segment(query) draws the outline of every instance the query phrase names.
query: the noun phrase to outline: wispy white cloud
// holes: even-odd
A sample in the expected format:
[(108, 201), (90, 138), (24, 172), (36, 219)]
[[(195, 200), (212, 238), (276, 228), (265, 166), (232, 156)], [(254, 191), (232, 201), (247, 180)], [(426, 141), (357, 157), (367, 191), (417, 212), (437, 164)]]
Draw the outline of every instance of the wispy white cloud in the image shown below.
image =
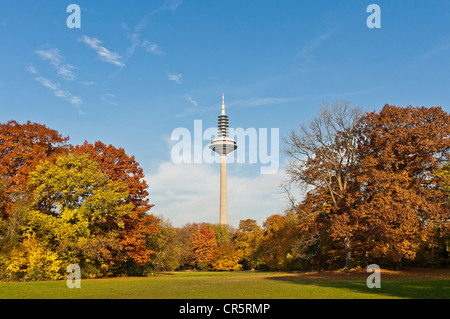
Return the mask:
[[(47, 79), (43, 77), (37, 77), (36, 80), (37, 81), (39, 82), (44, 86), (54, 91), (60, 90), (59, 89), (59, 85), (54, 83)], [(60, 92), (59, 94), (61, 94)]]
[(331, 38), (334, 33), (335, 35), (336, 29), (332, 28), (316, 36), (304, 45), (302, 49), (298, 52), (297, 57), (299, 60), (299, 66), (294, 73), (295, 74), (299, 72), (302, 73), (306, 73), (310, 72), (310, 68), (314, 65), (316, 51), (323, 46), (326, 41)]
[(325, 32), (319, 35), (314, 38), (303, 47), (299, 54), (302, 57), (308, 57), (320, 46), (335, 33), (335, 29), (330, 29)]
[[(275, 105), (279, 105), (290, 102), (300, 100), (306, 98), (302, 96), (297, 97), (288, 97), (284, 98), (274, 97), (263, 97), (259, 98), (253, 97), (245, 99), (240, 99), (231, 101), (226, 103), (226, 107), (254, 107)], [(220, 108), (220, 104), (212, 106), (206, 107), (199, 107), (198, 102), (189, 95), (185, 95), (185, 100), (189, 101), (193, 106), (184, 110), (184, 111), (173, 116), (170, 118), (181, 118), (189, 115), (195, 113), (203, 113), (212, 111), (217, 112)]]
[(49, 60), (52, 64), (60, 64), (62, 59), (61, 55), (59, 54), (59, 50), (55, 48), (47, 50), (38, 50), (34, 52), (39, 55), (41, 58), (45, 60)]
[(439, 39), (439, 43), (433, 47), (429, 50), (419, 56), (420, 60), (426, 60), (450, 49), (450, 37), (443, 37)]
[(164, 0), (163, 4), (160, 7), (145, 14), (135, 27), (130, 31), (126, 23), (121, 24), (122, 28), (126, 31), (127, 37), (130, 41), (130, 45), (126, 53), (126, 59), (130, 58), (134, 55), (136, 48), (140, 46), (144, 48), (146, 51), (155, 55), (162, 55), (166, 53), (156, 44), (152, 43), (147, 40), (141, 40), (141, 31), (147, 26), (149, 21), (152, 16), (161, 12), (168, 11), (175, 12), (183, 2), (182, 0)]
[(168, 117), (170, 119), (178, 118), (182, 118), (194, 113), (205, 111), (203, 109), (196, 107), (192, 107), (185, 109), (183, 112), (175, 114), (175, 115)]
[(198, 106), (198, 102), (191, 97), (192, 96), (186, 95), (185, 98), (186, 100), (190, 102), (190, 103), (196, 107)]
[(79, 106), (84, 103), (83, 102), (82, 98), (78, 96), (75, 96), (68, 91), (60, 88), (60, 84), (52, 82), (52, 81), (44, 77), (40, 76), (36, 78), (35, 79), (35, 80), (42, 84), (45, 88), (46, 87), (51, 90), (56, 97), (62, 98), (68, 101), (73, 105), (75, 106)]
[(158, 8), (147, 13), (140, 21), (135, 28), (135, 32), (139, 32), (147, 26), (150, 18), (154, 15), (161, 12), (166, 11), (171, 11), (173, 12), (177, 10), (179, 6), (183, 3), (183, 0), (164, 0), (164, 1), (163, 5)]
[(33, 74), (38, 74), (38, 72), (36, 68), (31, 64), (27, 67), (27, 69), (28, 71)]
[(64, 64), (57, 67), (57, 73), (63, 77), (64, 79), (71, 80), (75, 80), (76, 77), (75, 76), (72, 71), (73, 69), (77, 69), (72, 65), (68, 64)]
[(138, 47), (142, 47), (145, 51), (153, 54), (154, 55), (164, 55), (165, 53), (159, 46), (159, 45), (152, 43), (147, 40), (141, 40), (140, 37), (141, 36), (138, 32), (134, 32), (130, 33), (126, 24), (122, 23), (122, 27), (124, 28), (126, 32), (126, 36), (130, 41), (130, 45), (127, 49), (126, 54), (126, 60), (130, 59), (134, 54), (136, 50)]
[[(49, 61), (52, 66), (57, 70), (57, 74), (68, 80), (75, 80), (76, 78), (71, 69), (76, 69), (71, 65), (62, 63), (63, 58), (60, 53), (58, 49), (51, 49), (47, 50), (38, 50), (34, 52), (44, 60)], [(51, 90), (54, 96), (64, 99), (70, 103), (75, 107), (77, 107), (77, 111), (81, 116), (86, 114), (78, 108), (83, 104), (83, 100), (80, 96), (76, 96), (67, 90), (61, 88), (61, 85), (45, 77), (41, 76), (37, 76), (35, 80), (45, 87)], [(38, 71), (35, 67), (31, 64), (26, 68), (31, 74), (35, 75), (39, 75)]]
[(280, 98), (274, 97), (253, 98), (255, 97), (251, 98), (233, 101), (227, 105), (231, 107), (236, 105), (253, 107), (271, 105), (276, 105), (283, 104), (289, 102), (295, 101), (301, 99), (301, 97)]
[(172, 11), (176, 11), (178, 8), (183, 2), (183, 0), (165, 0), (163, 4), (160, 8), (159, 10), (161, 11), (168, 10)]
[(84, 35), (78, 40), (88, 45), (90, 48), (94, 49), (100, 58), (102, 60), (106, 62), (120, 67), (124, 67), (126, 66), (124, 62), (122, 60), (123, 58), (118, 53), (109, 51), (108, 49), (101, 45), (102, 43), (103, 42), (96, 38), (92, 38), (86, 35)]
[(106, 93), (100, 97), (101, 100), (109, 104), (113, 105), (117, 105), (116, 99), (116, 95), (115, 95), (111, 93)]
[(80, 97), (76, 96), (71, 96), (70, 95), (69, 100), (73, 105), (80, 105), (84, 102), (83, 101)]
[(198, 102), (190, 96), (189, 95), (185, 95), (185, 100), (186, 100), (192, 104), (193, 106), (186, 109), (183, 112), (179, 113), (176, 114), (170, 117), (171, 119), (174, 118), (182, 118), (191, 114), (199, 112), (203, 112), (207, 111), (207, 109), (203, 109), (199, 107), (198, 106)]
[(276, 106), (291, 102), (303, 100), (317, 100), (324, 99), (349, 98), (349, 97), (373, 93), (385, 87), (385, 85), (379, 85), (381, 86), (376, 86), (358, 90), (341, 92), (326, 93), (313, 95), (307, 95), (292, 97), (263, 97), (259, 98), (255, 97), (244, 99), (235, 100), (227, 103), (227, 107), (248, 107), (271, 106)]
[(73, 72), (76, 67), (70, 64), (62, 64), (63, 58), (61, 54), (60, 55), (60, 50), (56, 48), (45, 50), (38, 50), (34, 52), (44, 60), (47, 60), (57, 71), (58, 75), (62, 77), (67, 80), (74, 80), (77, 78)]
[(144, 41), (143, 41), (141, 45), (145, 50), (146, 51), (151, 53), (155, 55), (164, 55), (165, 53), (165, 52), (161, 50), (159, 46), (156, 44), (150, 43), (150, 42), (146, 40)]
[(93, 81), (82, 81), (82, 84), (86, 86), (96, 85), (95, 84), (97, 83)]
[(180, 84), (182, 82), (183, 76), (182, 74), (168, 74), (168, 80), (170, 81), (177, 82), (175, 83)]
[(128, 59), (132, 56), (133, 56), (136, 49), (139, 45), (141, 42), (139, 38), (140, 38), (140, 35), (137, 33), (127, 33), (127, 38), (130, 40), (131, 44), (126, 53), (126, 58)]

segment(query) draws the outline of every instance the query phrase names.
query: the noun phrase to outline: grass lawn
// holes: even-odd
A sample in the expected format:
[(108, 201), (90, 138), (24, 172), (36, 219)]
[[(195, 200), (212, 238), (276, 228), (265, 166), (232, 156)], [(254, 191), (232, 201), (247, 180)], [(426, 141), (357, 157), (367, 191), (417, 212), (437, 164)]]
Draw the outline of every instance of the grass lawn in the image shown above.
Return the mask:
[(332, 298), (350, 298), (354, 299), (371, 298), (446, 298), (450, 299), (450, 269), (438, 270), (415, 270), (398, 272), (381, 270), (381, 288), (369, 289), (366, 284), (368, 274), (363, 271), (357, 271), (345, 272), (341, 271), (301, 273), (270, 272), (178, 272), (158, 274), (154, 277), (135, 277), (87, 280), (82, 278), (80, 289), (68, 289), (65, 281), (33, 282), (0, 282), (0, 298), (44, 298), (48, 299), (57, 298), (83, 298), (88, 299), (95, 298), (108, 299), (112, 298), (153, 299), (298, 299), (313, 298), (317, 299)]

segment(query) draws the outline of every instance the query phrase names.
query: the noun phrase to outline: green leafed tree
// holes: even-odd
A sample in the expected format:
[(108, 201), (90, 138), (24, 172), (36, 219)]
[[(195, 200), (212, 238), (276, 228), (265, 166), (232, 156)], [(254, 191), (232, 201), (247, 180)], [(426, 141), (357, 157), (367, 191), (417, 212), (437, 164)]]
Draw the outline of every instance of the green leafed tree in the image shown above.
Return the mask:
[(149, 241), (149, 248), (158, 253), (152, 258), (151, 264), (153, 268), (157, 271), (172, 271), (179, 267), (180, 263), (181, 255), (181, 250), (177, 242), (177, 232), (175, 228), (173, 228), (169, 220), (163, 220), (162, 218), (158, 225), (158, 231), (156, 235), (151, 237)]

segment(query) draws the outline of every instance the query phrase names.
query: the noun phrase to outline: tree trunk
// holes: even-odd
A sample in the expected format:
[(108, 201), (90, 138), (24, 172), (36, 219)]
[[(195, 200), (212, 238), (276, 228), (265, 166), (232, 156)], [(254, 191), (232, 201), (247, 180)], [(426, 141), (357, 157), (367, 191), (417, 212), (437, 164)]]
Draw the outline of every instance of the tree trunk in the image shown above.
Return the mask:
[(399, 271), (403, 269), (402, 260), (401, 258), (399, 261), (395, 262), (395, 266), (397, 271)]
[(345, 265), (344, 269), (347, 270), (351, 269), (353, 268), (352, 261), (351, 250), (350, 243), (350, 239), (346, 236), (345, 238), (344, 236), (344, 240), (345, 258)]

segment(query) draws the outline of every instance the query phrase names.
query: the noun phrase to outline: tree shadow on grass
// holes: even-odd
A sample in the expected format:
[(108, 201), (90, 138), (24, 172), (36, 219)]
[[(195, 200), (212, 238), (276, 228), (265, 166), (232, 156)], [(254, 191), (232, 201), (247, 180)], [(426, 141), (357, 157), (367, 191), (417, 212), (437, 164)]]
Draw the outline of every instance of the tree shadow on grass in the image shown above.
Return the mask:
[[(425, 299), (450, 299), (450, 280), (383, 280), (381, 277), (381, 288), (368, 288), (365, 280), (347, 280), (329, 281), (322, 279), (317, 280), (311, 279), (305, 279), (300, 276), (293, 275), (291, 276), (277, 276), (265, 277), (269, 280), (287, 282), (307, 286), (309, 285), (318, 287), (329, 288), (335, 288), (345, 290), (345, 291), (358, 293), (353, 296), (345, 294), (336, 296), (337, 299), (344, 298), (360, 299), (365, 298), (389, 298), (387, 299), (398, 298)], [(365, 293), (368, 296), (364, 297)]]

